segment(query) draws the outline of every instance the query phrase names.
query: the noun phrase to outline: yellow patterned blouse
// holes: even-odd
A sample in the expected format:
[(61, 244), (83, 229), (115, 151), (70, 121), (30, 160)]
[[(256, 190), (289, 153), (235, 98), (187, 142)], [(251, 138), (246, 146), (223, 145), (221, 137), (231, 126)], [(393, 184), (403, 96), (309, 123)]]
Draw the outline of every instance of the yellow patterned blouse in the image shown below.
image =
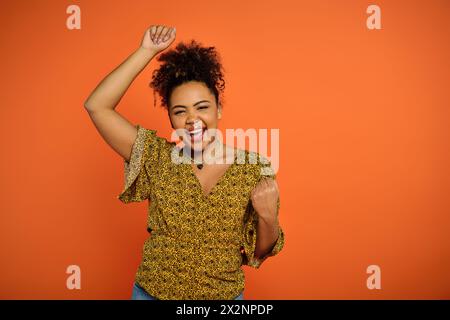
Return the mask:
[(265, 259), (278, 253), (284, 245), (284, 235), (280, 226), (278, 239), (271, 252), (259, 260), (254, 257), (256, 242), (258, 217), (251, 204), (250, 196), (251, 192), (263, 175), (275, 176), (268, 160), (253, 152), (237, 149), (237, 159), (241, 156), (245, 156), (245, 161), (234, 161), (209, 193), (205, 195), (197, 178), (190, 164), (173, 162), (171, 154), (176, 144), (156, 135), (156, 131), (147, 129), (137, 124), (138, 134), (133, 146), (129, 163), (124, 159), (125, 185), (123, 192), (117, 198), (124, 203), (149, 200), (147, 231), (151, 234), (144, 243), (141, 262), (137, 270), (135, 281), (151, 295), (159, 299), (182, 300), (192, 299), (199, 300), (232, 300), (244, 290), (244, 273), (240, 265), (247, 265), (257, 269)]

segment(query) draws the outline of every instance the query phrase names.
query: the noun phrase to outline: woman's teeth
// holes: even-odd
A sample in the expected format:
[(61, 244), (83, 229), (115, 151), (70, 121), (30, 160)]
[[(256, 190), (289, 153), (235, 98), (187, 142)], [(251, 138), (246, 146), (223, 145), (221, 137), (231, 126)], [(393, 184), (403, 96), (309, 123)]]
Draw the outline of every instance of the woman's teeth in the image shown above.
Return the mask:
[(201, 141), (203, 138), (203, 131), (204, 131), (201, 127), (200, 129), (196, 129), (190, 132), (191, 138), (194, 141)]
[(199, 129), (197, 129), (190, 132), (191, 135), (195, 135), (200, 133), (204, 130), (201, 128)]

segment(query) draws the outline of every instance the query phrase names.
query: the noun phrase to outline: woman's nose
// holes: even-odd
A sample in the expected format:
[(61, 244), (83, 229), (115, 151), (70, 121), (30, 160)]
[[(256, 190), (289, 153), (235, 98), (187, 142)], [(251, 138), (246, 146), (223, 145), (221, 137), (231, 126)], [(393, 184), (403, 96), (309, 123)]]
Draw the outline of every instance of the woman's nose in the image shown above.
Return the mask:
[(188, 114), (188, 116), (186, 118), (186, 123), (191, 124), (192, 124), (196, 121), (197, 117), (193, 114)]

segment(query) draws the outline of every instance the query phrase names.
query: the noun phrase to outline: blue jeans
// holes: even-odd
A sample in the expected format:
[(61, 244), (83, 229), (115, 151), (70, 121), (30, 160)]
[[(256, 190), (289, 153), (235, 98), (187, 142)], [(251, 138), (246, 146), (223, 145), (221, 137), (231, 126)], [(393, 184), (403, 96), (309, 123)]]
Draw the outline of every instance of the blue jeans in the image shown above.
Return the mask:
[[(160, 300), (155, 297), (149, 294), (141, 287), (135, 282), (134, 281), (133, 287), (132, 296), (131, 300)], [(234, 300), (244, 300), (243, 293), (242, 291)]]

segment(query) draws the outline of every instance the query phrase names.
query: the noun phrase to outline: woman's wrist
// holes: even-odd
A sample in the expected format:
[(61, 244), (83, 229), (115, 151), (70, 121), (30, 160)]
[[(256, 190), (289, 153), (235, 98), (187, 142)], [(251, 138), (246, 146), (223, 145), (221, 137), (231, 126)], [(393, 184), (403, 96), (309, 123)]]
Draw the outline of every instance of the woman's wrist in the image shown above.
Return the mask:
[(140, 54), (142, 54), (142, 56), (150, 60), (158, 53), (154, 51), (153, 50), (145, 48), (141, 46), (135, 51), (138, 52)]

